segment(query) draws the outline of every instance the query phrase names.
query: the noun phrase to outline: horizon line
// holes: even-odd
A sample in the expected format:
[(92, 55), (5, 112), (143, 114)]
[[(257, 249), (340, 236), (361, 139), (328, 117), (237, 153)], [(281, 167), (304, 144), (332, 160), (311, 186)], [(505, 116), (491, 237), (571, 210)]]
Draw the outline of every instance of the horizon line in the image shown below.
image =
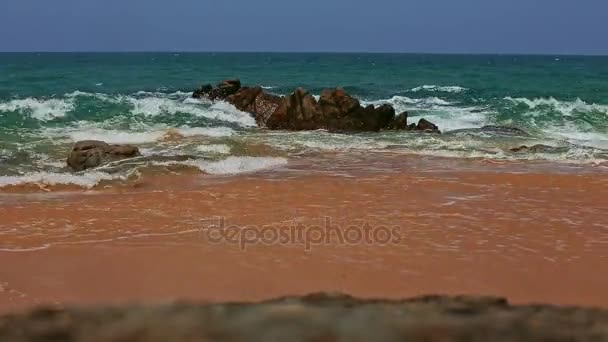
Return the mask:
[(144, 54), (148, 53), (197, 54), (365, 54), (372, 55), (376, 54), (395, 55), (446, 55), (469, 56), (543, 56), (547, 57), (551, 56), (580, 57), (608, 57), (608, 53), (604, 54), (578, 53), (533, 53), (511, 52), (407, 52), (385, 51), (369, 52), (371, 51), (254, 51), (240, 50), (230, 51), (192, 50), (104, 50), (80, 50), (52, 51), (35, 51), (0, 51), (0, 54), (15, 54), (19, 53), (44, 54), (83, 54), (87, 53), (94, 54)]

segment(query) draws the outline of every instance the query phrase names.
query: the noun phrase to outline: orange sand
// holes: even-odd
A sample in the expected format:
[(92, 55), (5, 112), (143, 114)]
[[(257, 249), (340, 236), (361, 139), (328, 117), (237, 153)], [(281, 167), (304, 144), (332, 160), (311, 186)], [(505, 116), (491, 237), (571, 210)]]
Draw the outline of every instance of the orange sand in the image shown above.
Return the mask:
[[(179, 299), (219, 301), (252, 300), (318, 291), (338, 291), (365, 297), (407, 297), (424, 294), (463, 294), (507, 296), (514, 303), (536, 302), (608, 307), (608, 199), (608, 173), (520, 173), (477, 171), (426, 172), (422, 170), (402, 170), (398, 172), (367, 172), (355, 177), (318, 173), (265, 176), (259, 175), (229, 177), (207, 181), (204, 175), (160, 176), (134, 188), (123, 187), (105, 190), (42, 194), (6, 194), (0, 197), (0, 312), (22, 310), (38, 304), (101, 304)], [(249, 246), (245, 251), (230, 243), (210, 243), (203, 229), (223, 216), (230, 225), (320, 225), (325, 216), (344, 229), (350, 225), (399, 226), (403, 239), (397, 244), (318, 245), (307, 251), (299, 244)]]

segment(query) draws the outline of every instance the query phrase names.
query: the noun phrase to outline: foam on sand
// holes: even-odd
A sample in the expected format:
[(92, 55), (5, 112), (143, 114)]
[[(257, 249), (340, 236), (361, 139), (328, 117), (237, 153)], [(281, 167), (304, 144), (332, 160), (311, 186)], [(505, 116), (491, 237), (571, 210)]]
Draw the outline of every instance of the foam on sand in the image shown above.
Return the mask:
[(199, 160), (186, 162), (187, 164), (198, 167), (198, 168), (207, 173), (215, 175), (229, 175), (254, 172), (262, 170), (269, 169), (285, 165), (288, 163), (287, 159), (278, 157), (236, 157), (232, 156), (219, 161), (201, 161)]
[(228, 145), (222, 144), (211, 144), (209, 145), (201, 145), (196, 147), (197, 151), (206, 153), (223, 154), (229, 154), (231, 150), (231, 149)]
[(107, 173), (95, 171), (90, 171), (81, 174), (59, 173), (42, 172), (30, 173), (18, 176), (0, 176), (0, 188), (8, 186), (12, 186), (32, 184), (52, 186), (59, 185), (76, 185), (85, 188), (91, 188), (97, 185), (104, 180), (126, 179), (127, 176), (123, 175), (112, 175)]

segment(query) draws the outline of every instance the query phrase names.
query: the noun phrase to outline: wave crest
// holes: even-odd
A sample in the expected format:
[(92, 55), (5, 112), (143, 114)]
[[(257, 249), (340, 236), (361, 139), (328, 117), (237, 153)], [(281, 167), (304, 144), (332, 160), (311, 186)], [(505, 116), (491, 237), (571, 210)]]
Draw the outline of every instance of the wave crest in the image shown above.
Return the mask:
[(68, 112), (75, 110), (75, 105), (73, 99), (48, 99), (27, 98), (23, 99), (16, 99), (6, 102), (0, 104), (0, 112), (19, 112), (28, 115), (32, 118), (42, 121), (48, 121), (66, 116)]
[(429, 92), (438, 92), (459, 93), (468, 91), (468, 88), (466, 88), (458, 86), (447, 86), (427, 85), (423, 85), (421, 86), (410, 89), (412, 90), (409, 91), (414, 92), (426, 91)]

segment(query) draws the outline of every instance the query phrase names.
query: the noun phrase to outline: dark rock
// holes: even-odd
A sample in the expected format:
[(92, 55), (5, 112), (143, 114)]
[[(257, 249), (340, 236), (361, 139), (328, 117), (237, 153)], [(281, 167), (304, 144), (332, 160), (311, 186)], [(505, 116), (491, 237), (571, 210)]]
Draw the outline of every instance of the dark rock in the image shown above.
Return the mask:
[(102, 141), (89, 140), (76, 142), (67, 158), (67, 164), (75, 171), (81, 171), (124, 159), (140, 156), (139, 148), (129, 145), (110, 145)]
[(308, 130), (312, 130), (322, 128), (326, 128), (321, 115), (317, 110), (317, 101), (308, 91), (302, 88), (297, 88), (294, 93), (284, 98), (279, 107), (269, 117), (264, 126), (270, 129)]
[(261, 127), (265, 127), (268, 119), (277, 109), (282, 104), (282, 98), (278, 96), (264, 92), (261, 87), (257, 87), (251, 88), (247, 87), (243, 87), (236, 93), (230, 96), (226, 100), (240, 110), (251, 113), (255, 117), (257, 124)]
[(210, 93), (213, 89), (213, 86), (209, 84), (205, 85), (204, 85), (194, 91), (192, 97), (195, 98), (199, 98), (208, 97)]
[(566, 147), (555, 147), (541, 144), (537, 144), (530, 147), (529, 147), (525, 145), (518, 147), (510, 149), (511, 152), (518, 153), (559, 153), (567, 151), (569, 149)]
[(389, 126), (395, 115), (394, 109), (389, 105), (383, 105), (377, 108), (373, 106), (362, 107), (359, 101), (349, 95), (342, 89), (332, 89), (323, 91), (318, 102), (308, 91), (299, 87), (294, 93), (284, 98), (281, 104), (273, 114), (267, 119), (266, 126), (271, 129), (307, 130), (324, 129), (332, 131), (378, 131)]
[(0, 341), (132, 341), (247, 341), (251, 340), (304, 341), (544, 341), (608, 341), (608, 310), (544, 305), (512, 306), (505, 299), (492, 297), (464, 297), (428, 296), (404, 300), (360, 299), (346, 295), (321, 293), (300, 297), (287, 297), (259, 303), (241, 303), (195, 304), (179, 303), (151, 306), (135, 305), (118, 308), (73, 308), (48, 310), (42, 315), (36, 312), (0, 317)]
[(210, 100), (224, 100), (229, 96), (234, 94), (241, 88), (241, 84), (240, 80), (236, 79), (234, 80), (228, 80), (224, 81), (216, 86), (215, 88), (208, 84), (204, 85), (200, 88), (194, 91), (192, 96), (195, 98), (207, 98)]
[(489, 125), (479, 128), (471, 128), (455, 130), (449, 132), (449, 134), (479, 134), (499, 136), (529, 136), (528, 133), (518, 128), (509, 126), (504, 126)]
[(438, 126), (423, 118), (421, 119), (420, 119), (415, 129), (415, 130), (433, 133), (440, 133)]
[(203, 97), (212, 100), (226, 100), (240, 110), (251, 113), (255, 118), (258, 126), (273, 129), (296, 130), (309, 130), (324, 129), (332, 131), (379, 131), (384, 129), (403, 130), (416, 130), (424, 132), (439, 132), (437, 126), (425, 120), (412, 128), (407, 126), (407, 113), (405, 112), (396, 117), (394, 108), (387, 104), (376, 107), (370, 105), (366, 107), (361, 106), (360, 102), (340, 88), (323, 90), (318, 102), (306, 89), (298, 88), (290, 95), (283, 97), (267, 93), (260, 87), (242, 87), (239, 80), (225, 81), (214, 88), (208, 85), (202, 87), (193, 93), (193, 97)]
[(387, 128), (387, 129), (394, 130), (407, 130), (409, 129), (407, 121), (408, 119), (408, 112), (402, 112), (402, 113), (396, 116), (395, 117), (391, 122)]
[(530, 135), (526, 132), (518, 128), (509, 126), (504, 126), (488, 125), (481, 128), (481, 132), (492, 133), (499, 135), (516, 136), (528, 136)]

